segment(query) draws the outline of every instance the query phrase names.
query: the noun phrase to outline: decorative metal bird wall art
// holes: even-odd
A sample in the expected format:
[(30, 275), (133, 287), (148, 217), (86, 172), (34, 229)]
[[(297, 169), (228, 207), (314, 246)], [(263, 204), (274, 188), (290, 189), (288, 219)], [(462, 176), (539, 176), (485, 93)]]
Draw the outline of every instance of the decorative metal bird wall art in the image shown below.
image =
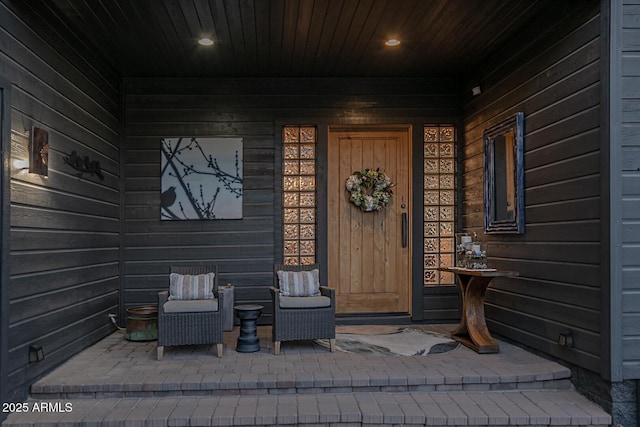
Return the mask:
[(63, 158), (64, 162), (79, 172), (78, 177), (82, 178), (83, 174), (87, 173), (91, 175), (96, 175), (102, 182), (105, 177), (101, 169), (99, 161), (91, 161), (88, 156), (80, 157), (75, 150), (68, 155)]

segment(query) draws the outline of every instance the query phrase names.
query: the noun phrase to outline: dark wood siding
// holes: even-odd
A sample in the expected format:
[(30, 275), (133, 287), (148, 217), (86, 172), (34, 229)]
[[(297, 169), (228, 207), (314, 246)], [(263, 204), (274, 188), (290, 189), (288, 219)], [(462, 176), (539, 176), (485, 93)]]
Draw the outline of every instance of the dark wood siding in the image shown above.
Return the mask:
[(621, 353), (623, 375), (625, 379), (640, 379), (640, 142), (638, 138), (640, 131), (640, 61), (638, 55), (640, 51), (640, 1), (625, 1), (622, 7), (621, 43), (619, 51), (612, 52), (613, 57), (621, 60), (620, 75), (612, 76), (612, 80), (621, 81), (621, 92), (612, 92), (619, 98), (612, 102), (612, 106), (621, 107), (619, 118), (622, 124), (621, 129), (615, 136), (619, 138), (614, 148), (620, 154), (621, 160), (617, 170), (611, 172), (620, 174), (621, 193), (622, 199), (620, 217), (622, 226), (621, 241), (621, 258), (612, 268), (618, 269), (621, 280), (621, 287), (616, 287), (615, 291), (621, 293), (612, 297), (621, 299), (622, 348)]
[[(236, 301), (261, 303), (267, 307), (261, 321), (270, 322), (270, 299), (268, 288), (273, 283), (273, 264), (281, 261), (280, 141), (282, 124), (319, 125), (319, 187), (324, 186), (326, 159), (326, 125), (331, 124), (407, 123), (416, 125), (414, 133), (419, 143), (423, 123), (451, 122), (459, 113), (456, 81), (450, 79), (126, 79), (124, 88), (126, 116), (125, 205), (126, 253), (124, 258), (125, 306), (155, 302), (158, 290), (166, 288), (169, 266), (173, 263), (210, 262), (220, 264), (220, 284), (232, 283), (235, 287)], [(242, 137), (244, 141), (244, 216), (242, 220), (186, 221), (160, 221), (160, 142), (162, 138), (180, 136), (223, 136)], [(326, 250), (326, 226), (319, 224), (319, 262), (323, 260), (322, 250)], [(457, 308), (458, 300), (453, 298), (448, 308), (440, 301), (437, 316)], [(326, 218), (325, 200), (319, 200), (318, 218)], [(422, 237), (418, 235), (415, 247), (422, 248)], [(421, 177), (422, 161), (417, 172)]]
[[(558, 2), (556, 11), (548, 11), (543, 21), (530, 24), (518, 40), (504, 46), (480, 68), (480, 73), (469, 77), (469, 88), (481, 81), (482, 95), (464, 102), (464, 223), (467, 231), (476, 233), (486, 242), (491, 267), (520, 271), (520, 277), (496, 280), (487, 294), (486, 314), (492, 331), (587, 369), (601, 373), (602, 318), (601, 304), (602, 280), (601, 228), (600, 77), (600, 55), (601, 51), (599, 1), (582, 3), (579, 10), (565, 11), (566, 2)], [(483, 235), (482, 139), (484, 130), (519, 111), (525, 112), (525, 208), (526, 232), (522, 235)], [(576, 346), (571, 349), (557, 345), (558, 335), (567, 330), (573, 331)], [(545, 18), (552, 15), (559, 18), (553, 25)]]
[[(29, 132), (33, 125), (48, 131), (50, 147), (48, 177), (43, 177), (15, 167), (11, 169), (10, 280), (8, 284), (9, 308), (7, 336), (8, 344), (7, 370), (9, 387), (3, 402), (24, 397), (29, 384), (42, 374), (114, 330), (107, 313), (117, 313), (119, 282), (118, 264), (119, 238), (119, 187), (120, 78), (63, 25), (57, 25), (55, 14), (40, 15), (32, 11), (27, 2), (3, 0), (0, 5), (0, 73), (11, 85), (12, 160), (25, 160)], [(80, 155), (99, 162), (105, 177), (103, 181), (89, 174), (81, 178), (62, 159), (74, 150)], [(45, 356), (44, 361), (28, 364), (28, 349), (31, 344), (42, 346)]]

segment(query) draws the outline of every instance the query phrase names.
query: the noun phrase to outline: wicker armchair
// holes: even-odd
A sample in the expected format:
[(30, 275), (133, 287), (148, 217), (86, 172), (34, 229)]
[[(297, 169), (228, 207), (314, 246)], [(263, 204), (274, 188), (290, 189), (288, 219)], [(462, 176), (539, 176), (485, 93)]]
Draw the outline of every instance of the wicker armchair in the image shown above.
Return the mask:
[[(276, 274), (276, 287), (270, 287), (273, 305), (273, 316), (272, 335), (274, 343), (274, 354), (280, 354), (281, 341), (323, 339), (330, 339), (330, 352), (335, 351), (335, 290), (325, 286), (320, 286), (321, 297), (282, 297), (278, 288), (277, 271), (308, 271), (319, 268), (317, 265), (297, 266), (277, 264), (273, 267)], [(314, 307), (314, 303), (309, 304), (310, 299), (324, 299), (329, 306), (319, 307)], [(282, 300), (288, 298), (284, 305)]]
[[(194, 275), (210, 273), (215, 273), (213, 291), (215, 300), (168, 301), (169, 291), (158, 292), (158, 330), (157, 359), (162, 361), (165, 346), (209, 344), (217, 344), (217, 357), (222, 357), (223, 349), (222, 309), (223, 305), (223, 292), (218, 292), (218, 268), (214, 265), (188, 266), (171, 266), (171, 273)], [(177, 302), (181, 304), (178, 310), (165, 311), (165, 304), (167, 303)], [(193, 312), (189, 308), (190, 304), (194, 305)]]

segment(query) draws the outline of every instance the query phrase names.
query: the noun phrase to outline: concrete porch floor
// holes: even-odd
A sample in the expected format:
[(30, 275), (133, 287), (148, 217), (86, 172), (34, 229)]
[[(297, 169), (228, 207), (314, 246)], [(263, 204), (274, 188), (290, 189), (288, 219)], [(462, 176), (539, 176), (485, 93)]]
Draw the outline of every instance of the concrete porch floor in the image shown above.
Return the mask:
[[(270, 327), (258, 327), (261, 349), (255, 353), (237, 353), (235, 349), (238, 327), (226, 334), (223, 358), (216, 358), (215, 346), (167, 347), (163, 361), (156, 361), (156, 342), (130, 342), (118, 331), (77, 355), (32, 386), (27, 412), (10, 414), (2, 426), (140, 426), (263, 425), (513, 425), (558, 426), (565, 425), (604, 426), (612, 423), (609, 414), (574, 391), (571, 385), (569, 369), (501, 341), (499, 354), (478, 354), (462, 345), (447, 353), (424, 356), (374, 356), (332, 352), (310, 341), (283, 342), (280, 355), (274, 355)], [(454, 325), (410, 325), (414, 327), (447, 334)]]

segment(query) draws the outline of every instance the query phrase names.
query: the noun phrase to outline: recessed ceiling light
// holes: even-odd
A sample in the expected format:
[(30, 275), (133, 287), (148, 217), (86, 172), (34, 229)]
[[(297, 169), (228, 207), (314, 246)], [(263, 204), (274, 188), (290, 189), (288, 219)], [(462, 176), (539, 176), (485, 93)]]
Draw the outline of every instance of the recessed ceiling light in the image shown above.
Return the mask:
[(400, 45), (400, 41), (397, 39), (392, 38), (385, 41), (385, 45), (390, 47), (394, 47)]
[(207, 37), (204, 37), (200, 39), (199, 38), (198, 42), (200, 45), (207, 46), (211, 46), (214, 44), (213, 40)]

